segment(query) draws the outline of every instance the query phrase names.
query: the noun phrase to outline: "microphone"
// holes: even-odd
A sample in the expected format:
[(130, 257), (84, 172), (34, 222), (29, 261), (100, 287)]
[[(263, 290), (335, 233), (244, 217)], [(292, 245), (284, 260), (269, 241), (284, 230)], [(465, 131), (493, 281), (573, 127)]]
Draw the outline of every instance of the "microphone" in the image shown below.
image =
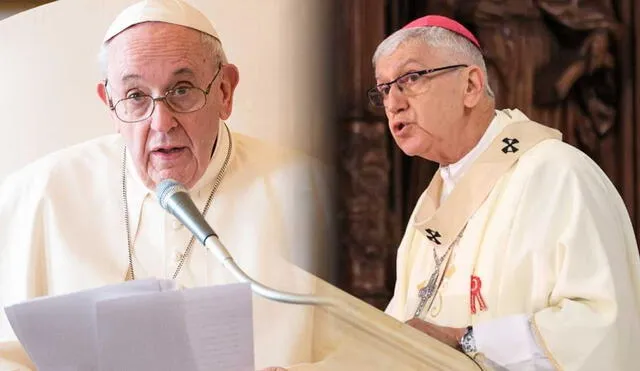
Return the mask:
[(161, 206), (185, 225), (194, 235), (203, 246), (207, 238), (211, 236), (217, 236), (208, 224), (191, 199), (186, 188), (180, 183), (172, 179), (168, 179), (161, 182), (156, 189), (157, 198)]
[(185, 225), (201, 244), (210, 250), (214, 255), (239, 281), (250, 283), (253, 292), (266, 298), (280, 302), (295, 304), (316, 305), (331, 305), (335, 304), (334, 300), (317, 296), (289, 293), (269, 288), (254, 280), (239, 267), (211, 227), (206, 221), (193, 202), (184, 185), (172, 179), (165, 179), (156, 188), (156, 195), (161, 206)]

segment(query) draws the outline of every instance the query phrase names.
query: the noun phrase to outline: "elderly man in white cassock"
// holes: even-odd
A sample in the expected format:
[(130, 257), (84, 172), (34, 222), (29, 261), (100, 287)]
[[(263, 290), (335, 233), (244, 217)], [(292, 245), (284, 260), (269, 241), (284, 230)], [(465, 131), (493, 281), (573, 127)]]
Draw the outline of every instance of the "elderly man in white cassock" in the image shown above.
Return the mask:
[(484, 367), (511, 370), (640, 370), (640, 267), (638, 249), (626, 208), (610, 180), (588, 156), (561, 141), (561, 133), (532, 121), (517, 109), (496, 110), (480, 46), (473, 34), (454, 20), (439, 16), (428, 16), (415, 20), (382, 41), (373, 57), (377, 85), (368, 92), (371, 103), (384, 108), (391, 132), (398, 146), (409, 156), (417, 156), (439, 163), (440, 167), (414, 209), (398, 250), (396, 288), (386, 313), (471, 356)]
[[(252, 277), (283, 290), (308, 293), (311, 282), (275, 268), (277, 257), (291, 258), (294, 248), (310, 251), (325, 243), (330, 232), (320, 199), (326, 191), (319, 168), (311, 159), (230, 131), (224, 121), (232, 114), (234, 91), (239, 80), (239, 70), (227, 61), (219, 38), (210, 21), (196, 9), (180, 0), (148, 0), (130, 6), (117, 17), (105, 35), (102, 51), (104, 78), (97, 86), (97, 93), (109, 110), (119, 133), (102, 137), (50, 154), (7, 177), (0, 189), (0, 305), (5, 306), (39, 296), (58, 295), (119, 282), (150, 277), (174, 279), (184, 287), (189, 287), (237, 282), (192, 236), (184, 226), (161, 208), (154, 195), (155, 186), (169, 177), (185, 185), (196, 204), (239, 264)], [(308, 311), (254, 297), (255, 364), (259, 368), (275, 365), (289, 365), (310, 361)], [(20, 348), (2, 310), (0, 321), (0, 370), (26, 370), (34, 367)]]

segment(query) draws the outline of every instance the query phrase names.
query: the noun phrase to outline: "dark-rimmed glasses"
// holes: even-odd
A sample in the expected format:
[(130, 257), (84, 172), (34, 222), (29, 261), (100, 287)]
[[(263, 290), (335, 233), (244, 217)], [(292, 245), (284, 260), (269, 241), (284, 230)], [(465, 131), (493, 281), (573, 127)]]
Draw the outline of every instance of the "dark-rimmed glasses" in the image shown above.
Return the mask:
[(384, 100), (388, 97), (392, 85), (396, 84), (399, 90), (406, 95), (417, 95), (423, 93), (426, 89), (427, 86), (426, 79), (422, 78), (432, 73), (464, 67), (469, 67), (465, 64), (456, 64), (447, 66), (405, 73), (394, 80), (387, 83), (379, 84), (367, 92), (369, 100), (374, 107), (384, 107)]
[[(171, 110), (177, 113), (188, 113), (197, 111), (205, 106), (212, 85), (221, 71), (222, 63), (219, 63), (217, 72), (205, 90), (197, 87), (182, 84), (174, 87), (166, 92), (163, 96), (157, 97), (153, 97), (149, 95), (140, 93), (134, 93), (130, 96), (120, 100), (113, 104), (109, 96), (109, 108), (114, 111), (118, 119), (126, 123), (133, 123), (143, 121), (151, 117), (155, 109), (157, 101), (164, 101)], [(105, 91), (108, 82), (105, 79)]]

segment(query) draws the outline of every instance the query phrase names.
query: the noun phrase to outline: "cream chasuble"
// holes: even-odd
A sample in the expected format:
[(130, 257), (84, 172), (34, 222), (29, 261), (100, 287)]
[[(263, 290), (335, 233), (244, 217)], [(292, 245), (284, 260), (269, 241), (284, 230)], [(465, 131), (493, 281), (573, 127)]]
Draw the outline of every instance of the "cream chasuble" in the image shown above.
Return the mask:
[[(552, 365), (561, 370), (636, 370), (640, 364), (637, 346), (640, 342), (640, 264), (634, 233), (624, 204), (605, 174), (584, 154), (562, 142), (559, 132), (532, 122), (518, 110), (497, 111), (495, 126), (498, 134), (488, 147), (473, 163), (441, 205), (442, 179), (438, 173), (417, 203), (398, 251), (396, 288), (386, 312), (402, 322), (412, 318), (423, 300), (423, 307), (417, 315), (424, 320), (441, 325), (461, 328), (471, 325), (488, 332), (492, 324), (506, 324), (519, 315), (529, 319), (535, 339)], [(503, 352), (517, 351), (519, 333), (514, 330), (512, 337), (505, 339)], [(533, 369), (534, 360), (514, 359), (511, 369)], [(428, 284), (433, 272), (438, 272), (431, 295)], [(489, 358), (490, 354), (477, 354), (478, 361)], [(436, 269), (437, 259), (442, 259), (441, 269)]]
[[(128, 269), (128, 253), (123, 206), (122, 176), (123, 144), (118, 134), (93, 140), (50, 155), (7, 177), (0, 189), (0, 305), (5, 306), (41, 295), (57, 295), (122, 282)], [(229, 133), (221, 123), (215, 151), (204, 175), (189, 192), (201, 211), (225, 161), (227, 150), (231, 151), (225, 175), (205, 216), (240, 266), (250, 275), (268, 285), (293, 292), (310, 293), (315, 282), (310, 275), (283, 262), (279, 256), (294, 260), (299, 251), (317, 251), (331, 243), (332, 233), (329, 223), (327, 186), (320, 166), (307, 157), (280, 149), (242, 135)], [(136, 278), (170, 278), (174, 273), (191, 236), (190, 232), (159, 206), (153, 193), (145, 187), (129, 162), (126, 167), (126, 193), (133, 251), (133, 265)], [(256, 368), (312, 362), (312, 309), (270, 302), (254, 295), (254, 324)], [(186, 287), (231, 283), (237, 281), (196, 241), (177, 278), (179, 284)], [(10, 361), (28, 365), (2, 310), (0, 321), (0, 370), (11, 369)]]

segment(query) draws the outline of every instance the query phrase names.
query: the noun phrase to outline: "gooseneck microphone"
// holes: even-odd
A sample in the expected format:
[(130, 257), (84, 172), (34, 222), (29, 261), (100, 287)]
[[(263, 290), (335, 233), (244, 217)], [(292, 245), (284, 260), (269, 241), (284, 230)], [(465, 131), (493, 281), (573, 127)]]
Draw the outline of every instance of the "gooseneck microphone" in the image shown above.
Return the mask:
[(180, 182), (169, 179), (161, 182), (156, 189), (156, 194), (159, 202), (162, 207), (177, 218), (181, 222), (192, 232), (198, 241), (204, 245), (207, 238), (211, 236), (216, 236), (215, 232), (208, 224), (191, 199), (186, 188)]
[(200, 243), (211, 251), (214, 255), (239, 281), (250, 283), (253, 292), (264, 297), (275, 301), (294, 304), (319, 305), (327, 305), (334, 304), (333, 300), (316, 296), (290, 293), (272, 289), (254, 280), (243, 271), (236, 263), (221, 241), (194, 204), (185, 187), (180, 183), (170, 178), (159, 183), (156, 189), (156, 195), (161, 206), (186, 226)]

